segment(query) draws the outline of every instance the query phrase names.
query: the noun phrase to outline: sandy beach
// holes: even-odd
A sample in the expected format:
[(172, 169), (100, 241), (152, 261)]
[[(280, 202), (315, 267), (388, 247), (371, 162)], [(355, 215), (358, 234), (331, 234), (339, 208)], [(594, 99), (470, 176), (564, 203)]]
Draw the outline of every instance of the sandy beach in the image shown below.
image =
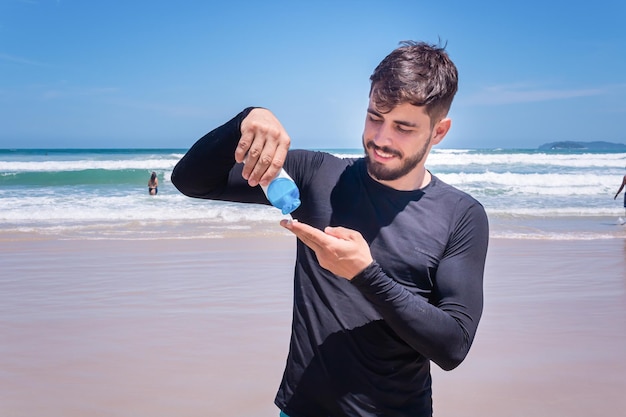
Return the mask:
[[(295, 251), (293, 237), (277, 235), (204, 239), (104, 240), (0, 234), (0, 416), (22, 417), (129, 416), (179, 416), (258, 417), (279, 415), (272, 401), (280, 379), (288, 345), (291, 310), (291, 280)], [(626, 241), (621, 239), (591, 240), (535, 240), (491, 239), (485, 279), (485, 310), (474, 346), (466, 361), (457, 369), (446, 373), (433, 366), (435, 417), (534, 416), (566, 416), (619, 415), (626, 407)]]

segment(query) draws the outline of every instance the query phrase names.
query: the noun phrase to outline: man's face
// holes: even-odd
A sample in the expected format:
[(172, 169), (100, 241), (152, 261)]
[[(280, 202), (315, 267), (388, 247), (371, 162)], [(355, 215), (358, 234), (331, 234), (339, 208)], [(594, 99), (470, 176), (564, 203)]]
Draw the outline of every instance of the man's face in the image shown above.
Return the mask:
[[(396, 189), (411, 190), (420, 188), (424, 173), (424, 164), (432, 144), (438, 143), (447, 132), (447, 128), (442, 133), (439, 125), (441, 121), (431, 128), (431, 120), (422, 107), (415, 106), (408, 103), (400, 104), (387, 113), (379, 111), (374, 103), (370, 98), (363, 136), (363, 145), (366, 153), (367, 167), (370, 176), (382, 183)], [(449, 119), (442, 119), (448, 122), (446, 126), (449, 128)]]

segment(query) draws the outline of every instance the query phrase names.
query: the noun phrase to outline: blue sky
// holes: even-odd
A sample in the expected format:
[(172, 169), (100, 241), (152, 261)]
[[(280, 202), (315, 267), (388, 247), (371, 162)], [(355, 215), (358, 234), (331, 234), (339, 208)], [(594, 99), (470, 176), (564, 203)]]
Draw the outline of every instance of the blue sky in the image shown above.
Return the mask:
[(248, 106), (263, 106), (272, 109), (290, 133), (293, 148), (359, 148), (369, 88), (369, 76), (380, 60), (403, 40), (443, 41), (460, 74), (459, 91), (450, 114), (454, 125), (440, 148), (534, 148), (546, 142), (565, 140), (587, 141), (598, 140), (626, 143), (626, 4), (623, 0), (571, 1), (420, 1), (416, 0), (354, 1), (164, 1), (0, 0), (0, 148), (188, 147), (198, 138)]

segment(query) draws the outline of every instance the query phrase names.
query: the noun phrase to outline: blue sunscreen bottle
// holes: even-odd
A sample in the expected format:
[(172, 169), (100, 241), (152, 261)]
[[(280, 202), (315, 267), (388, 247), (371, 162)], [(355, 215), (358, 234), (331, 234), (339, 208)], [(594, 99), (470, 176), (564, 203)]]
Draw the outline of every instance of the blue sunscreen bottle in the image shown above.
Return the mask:
[(280, 172), (277, 175), (267, 186), (261, 186), (270, 203), (275, 207), (281, 210), (283, 215), (289, 214), (298, 208), (301, 203), (299, 190), (293, 179), (289, 176), (285, 170), (281, 168)]

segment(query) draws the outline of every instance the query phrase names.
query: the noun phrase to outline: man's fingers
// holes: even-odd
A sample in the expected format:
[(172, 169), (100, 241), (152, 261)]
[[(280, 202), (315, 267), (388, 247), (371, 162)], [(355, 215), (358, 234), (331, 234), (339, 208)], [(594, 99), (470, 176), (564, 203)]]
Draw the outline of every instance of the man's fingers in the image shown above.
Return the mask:
[(265, 109), (258, 108), (251, 111), (241, 124), (241, 137), (235, 152), (235, 161), (245, 163), (242, 174), (251, 186), (255, 186), (261, 182), (265, 185), (275, 177), (284, 163), (290, 144), (290, 138), (278, 120), (272, 113)]
[(246, 157), (249, 149), (254, 137), (253, 133), (249, 131), (241, 131), (242, 134), (235, 151), (235, 158), (236, 162), (240, 163), (245, 162)]
[(262, 185), (267, 185), (277, 174), (284, 161), (281, 161), (279, 168), (277, 170), (273, 164), (277, 150), (277, 145), (269, 140), (265, 140), (265, 147), (260, 153), (250, 177), (258, 183), (262, 183), (262, 179), (267, 179)]
[(274, 150), (273, 157), (268, 155), (267, 159), (267, 169), (264, 174), (258, 182), (264, 186), (268, 185), (271, 180), (276, 177), (278, 173), (283, 166), (286, 158), (289, 147), (282, 144), (278, 144)]
[(244, 158), (244, 167), (242, 172), (242, 176), (249, 181), (251, 186), (255, 186), (258, 181), (255, 181), (255, 171), (258, 177), (259, 167), (258, 161), (260, 157), (264, 143), (264, 138), (257, 135), (253, 138), (254, 142), (253, 145), (249, 148), (247, 153)]
[(331, 226), (325, 228), (324, 232), (328, 235), (332, 236), (339, 239), (346, 240), (354, 240), (358, 238), (362, 237), (360, 233), (354, 230), (343, 227), (329, 227)]
[(315, 228), (304, 223), (301, 223), (296, 220), (289, 220), (285, 219), (281, 221), (281, 225), (293, 233), (305, 244), (315, 251), (319, 250), (326, 245), (331, 237), (328, 236), (323, 232)]

